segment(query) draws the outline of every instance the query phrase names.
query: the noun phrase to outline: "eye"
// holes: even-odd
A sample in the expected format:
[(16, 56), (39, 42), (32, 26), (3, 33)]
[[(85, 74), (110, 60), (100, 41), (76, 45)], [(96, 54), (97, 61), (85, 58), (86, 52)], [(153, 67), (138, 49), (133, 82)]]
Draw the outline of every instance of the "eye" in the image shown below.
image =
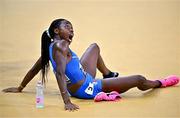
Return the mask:
[(71, 25), (70, 24), (66, 24), (65, 27), (67, 30), (72, 31), (73, 29)]
[(65, 27), (68, 29), (70, 29), (72, 27), (68, 24), (67, 23)]
[(66, 25), (66, 28), (69, 29), (70, 28), (69, 25)]

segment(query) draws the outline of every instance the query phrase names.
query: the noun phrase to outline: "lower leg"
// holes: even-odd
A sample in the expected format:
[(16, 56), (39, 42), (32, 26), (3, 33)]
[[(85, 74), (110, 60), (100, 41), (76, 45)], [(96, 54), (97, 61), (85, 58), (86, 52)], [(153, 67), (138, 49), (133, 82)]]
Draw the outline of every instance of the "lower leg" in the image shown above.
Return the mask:
[(97, 67), (98, 69), (102, 74), (104, 78), (117, 77), (119, 74), (116, 72), (111, 72), (106, 66), (100, 54), (100, 50), (98, 46), (99, 54), (98, 52), (99, 56), (98, 54)]
[(108, 75), (110, 72), (110, 70), (106, 67), (102, 58), (100, 54), (99, 54), (97, 62), (97, 67), (100, 72), (104, 75)]
[(114, 77), (114, 73), (109, 70), (106, 66), (101, 55), (100, 54), (100, 50), (99, 46), (95, 43), (91, 45), (92, 48), (90, 49), (94, 50), (94, 54), (97, 55), (95, 57), (97, 58), (93, 58), (94, 60), (92, 61), (95, 61), (97, 65), (96, 66), (99, 71), (104, 75), (109, 75), (109, 77)]
[(143, 80), (140, 81), (143, 81), (138, 84), (137, 88), (144, 91), (149, 89), (156, 88), (160, 87), (161, 85), (162, 84), (158, 81), (145, 80), (147, 79)]
[(146, 78), (140, 75), (132, 75), (134, 76), (121, 77), (115, 78), (117, 79), (112, 78), (104, 79), (102, 81), (102, 88), (104, 92), (119, 91), (117, 92), (121, 93), (125, 92), (132, 88), (137, 87), (139, 89), (144, 91), (145, 90), (152, 89), (150, 88), (155, 88), (160, 86), (160, 83), (158, 81), (154, 81), (146, 80)]

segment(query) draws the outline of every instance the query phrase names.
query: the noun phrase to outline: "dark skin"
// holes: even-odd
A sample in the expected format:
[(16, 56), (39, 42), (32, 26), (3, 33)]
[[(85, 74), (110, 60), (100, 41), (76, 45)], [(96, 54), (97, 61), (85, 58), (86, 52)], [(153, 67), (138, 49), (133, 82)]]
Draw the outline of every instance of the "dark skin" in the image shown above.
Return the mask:
[(57, 70), (56, 75), (57, 81), (62, 97), (65, 104), (65, 110), (71, 110), (69, 111), (78, 109), (80, 108), (76, 105), (71, 103), (67, 90), (65, 72), (66, 64), (70, 61), (71, 57), (71, 55), (69, 53), (69, 49), (68, 42), (63, 40), (58, 41), (55, 45), (55, 46), (53, 50), (53, 56), (55, 61), (57, 65), (56, 72)]
[[(53, 48), (53, 57), (56, 63), (57, 67), (57, 71), (56, 75), (57, 81), (63, 100), (65, 104), (65, 110), (73, 111), (79, 109), (79, 107), (71, 102), (67, 92), (67, 88), (73, 93), (77, 91), (79, 87), (83, 84), (84, 80), (77, 82), (77, 83), (67, 87), (65, 73), (66, 64), (71, 60), (72, 56), (69, 50), (69, 46), (72, 41), (73, 35), (73, 30), (72, 26), (70, 22), (65, 20), (58, 28), (54, 29), (55, 34), (54, 41), (56, 42)], [(117, 91), (121, 93), (125, 92), (131, 88), (136, 87), (141, 90), (146, 90), (158, 87), (161, 85), (158, 81), (154, 81), (146, 80), (146, 78), (140, 75), (132, 75), (134, 76), (120, 77), (116, 77), (105, 79), (102, 80), (102, 89), (104, 92)], [(96, 69), (98, 69), (103, 75), (107, 75), (110, 71), (106, 66), (100, 54), (100, 49), (98, 45), (94, 43), (90, 45), (81, 58), (80, 61), (85, 71), (92, 75), (95, 79), (96, 73)], [(21, 92), (23, 89), (34, 77), (41, 69), (41, 56), (32, 68), (31, 68), (24, 78), (22, 82), (19, 87), (13, 87), (2, 90), (5, 92)]]
[[(64, 40), (59, 40), (55, 45), (55, 46), (53, 50), (53, 56), (55, 61), (57, 65), (56, 72), (57, 70), (56, 74), (57, 82), (62, 96), (65, 106), (65, 110), (69, 110), (72, 111), (80, 108), (76, 105), (72, 103), (71, 102), (67, 91), (67, 87), (65, 73), (66, 64), (71, 60), (71, 55), (70, 55), (68, 42)], [(56, 40), (58, 40), (57, 38)]]

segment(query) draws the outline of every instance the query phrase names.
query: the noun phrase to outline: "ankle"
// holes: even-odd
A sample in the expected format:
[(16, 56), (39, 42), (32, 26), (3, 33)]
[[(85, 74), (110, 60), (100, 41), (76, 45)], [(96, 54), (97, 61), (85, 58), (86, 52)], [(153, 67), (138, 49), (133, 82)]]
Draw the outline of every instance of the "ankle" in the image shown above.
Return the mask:
[(154, 88), (159, 88), (163, 85), (162, 84), (159, 80), (156, 80), (157, 84), (158, 85)]
[(109, 78), (114, 77), (118, 77), (119, 73), (115, 72), (113, 72), (109, 71), (109, 73), (105, 75), (103, 75), (103, 78)]
[(111, 71), (107, 69), (107, 70), (102, 73), (104, 77), (105, 76), (110, 74), (108, 73), (111, 73)]

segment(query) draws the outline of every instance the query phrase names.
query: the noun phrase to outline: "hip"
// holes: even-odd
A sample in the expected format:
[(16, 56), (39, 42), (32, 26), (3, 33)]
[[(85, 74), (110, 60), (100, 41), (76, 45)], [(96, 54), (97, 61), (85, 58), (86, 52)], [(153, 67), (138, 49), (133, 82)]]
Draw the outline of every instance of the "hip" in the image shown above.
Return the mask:
[(85, 79), (79, 81), (77, 85), (73, 85), (77, 87), (72, 88), (74, 87), (68, 87), (68, 90), (71, 95), (71, 96), (83, 99), (92, 99), (100, 92), (102, 92), (102, 80), (100, 79), (94, 79), (91, 75), (87, 73), (86, 77), (85, 78)]

